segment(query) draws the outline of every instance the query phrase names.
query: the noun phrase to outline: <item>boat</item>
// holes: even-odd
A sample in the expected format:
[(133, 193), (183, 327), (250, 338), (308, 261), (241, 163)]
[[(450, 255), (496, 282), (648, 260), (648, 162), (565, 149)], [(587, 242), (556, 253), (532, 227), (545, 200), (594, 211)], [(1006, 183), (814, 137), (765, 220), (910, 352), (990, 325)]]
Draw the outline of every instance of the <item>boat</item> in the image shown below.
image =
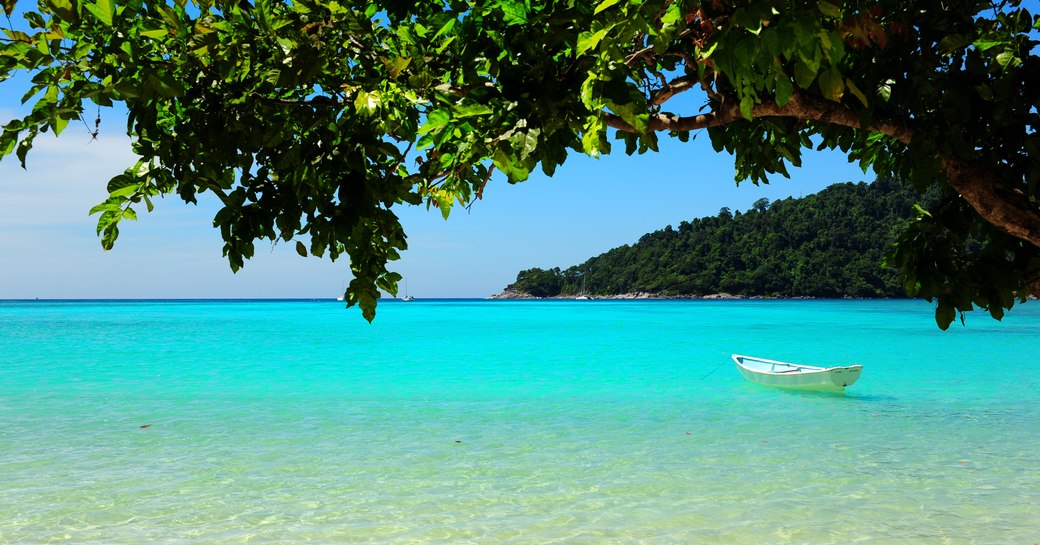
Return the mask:
[(404, 302), (409, 302), (414, 301), (414, 297), (409, 295), (408, 292), (408, 282), (406, 278), (405, 280), (405, 294), (402, 298), (403, 303)]
[(590, 300), (590, 297), (586, 294), (585, 277), (583, 273), (582, 280), (582, 284), (581, 289), (578, 294), (575, 298), (575, 300)]
[(858, 364), (847, 366), (823, 367), (804, 365), (734, 354), (732, 358), (740, 372), (747, 381), (763, 385), (791, 389), (826, 391), (842, 391), (857, 381), (863, 366)]

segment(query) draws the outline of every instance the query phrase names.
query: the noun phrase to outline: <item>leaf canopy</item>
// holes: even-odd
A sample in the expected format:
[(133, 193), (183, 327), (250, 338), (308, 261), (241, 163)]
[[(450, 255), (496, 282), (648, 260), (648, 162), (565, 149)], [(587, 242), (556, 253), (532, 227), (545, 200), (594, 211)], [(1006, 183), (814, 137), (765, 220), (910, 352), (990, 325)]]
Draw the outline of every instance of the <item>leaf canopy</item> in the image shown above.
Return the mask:
[[(1040, 135), (1040, 61), (1035, 53), (1040, 19), (1016, 0), (1002, 3), (880, 0), (876, 2), (634, 0), (531, 2), (527, 0), (350, 1), (284, 0), (233, 1), (44, 0), (28, 9), (14, 0), (3, 0), (4, 11), (24, 21), (0, 38), (0, 80), (23, 87), (32, 112), (6, 124), (0, 138), (0, 153), (24, 160), (40, 132), (59, 132), (93, 106), (125, 105), (137, 163), (109, 182), (109, 198), (94, 209), (105, 248), (115, 242), (120, 222), (157, 195), (177, 194), (188, 203), (211, 191), (224, 205), (215, 217), (232, 270), (244, 266), (258, 240), (293, 241), (300, 255), (349, 257), (353, 277), (345, 298), (372, 319), (380, 288), (395, 295), (400, 277), (387, 268), (408, 245), (394, 208), (406, 204), (439, 208), (446, 217), (454, 206), (472, 204), (497, 168), (514, 184), (538, 168), (551, 176), (573, 151), (594, 156), (612, 152), (612, 130), (630, 154), (656, 150), (659, 132), (686, 140), (691, 131), (706, 129), (715, 149), (733, 154), (738, 178), (760, 184), (800, 163), (805, 148), (838, 148), (864, 167), (943, 194), (934, 210), (920, 215), (900, 237), (887, 262), (901, 269), (908, 292), (937, 302), (939, 326), (948, 327), (955, 312), (985, 307), (996, 317), (1029, 292), (1040, 293)], [(693, 91), (707, 112), (667, 111), (673, 96)]]

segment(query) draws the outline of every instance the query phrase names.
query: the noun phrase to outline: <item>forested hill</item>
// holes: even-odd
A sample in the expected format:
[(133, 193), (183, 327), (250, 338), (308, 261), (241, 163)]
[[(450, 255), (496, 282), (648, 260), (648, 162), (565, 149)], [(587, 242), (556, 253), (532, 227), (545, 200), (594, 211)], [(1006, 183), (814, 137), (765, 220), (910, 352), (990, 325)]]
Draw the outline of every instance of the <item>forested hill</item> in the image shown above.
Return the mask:
[(580, 289), (584, 272), (587, 293), (593, 296), (643, 292), (665, 296), (699, 296), (718, 293), (749, 296), (844, 298), (906, 297), (894, 271), (882, 268), (880, 262), (901, 227), (913, 217), (912, 206), (922, 200), (919, 194), (895, 180), (880, 179), (872, 184), (835, 184), (814, 195), (772, 202), (762, 198), (744, 214), (723, 208), (717, 216), (698, 219), (644, 235), (636, 244), (619, 247), (567, 269), (529, 269), (521, 272), (507, 291), (539, 297), (575, 295)]

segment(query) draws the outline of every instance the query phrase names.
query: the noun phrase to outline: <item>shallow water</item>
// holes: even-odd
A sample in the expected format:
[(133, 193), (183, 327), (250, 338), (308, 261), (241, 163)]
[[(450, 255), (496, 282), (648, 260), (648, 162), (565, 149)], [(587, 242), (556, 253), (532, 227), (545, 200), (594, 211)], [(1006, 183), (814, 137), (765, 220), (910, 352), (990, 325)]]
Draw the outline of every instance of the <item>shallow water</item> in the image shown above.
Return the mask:
[[(1040, 540), (1040, 379), (1040, 302), (1017, 307), (1000, 323), (978, 314), (944, 332), (937, 330), (928, 303), (909, 301), (608, 301), (574, 302), (418, 301), (381, 304), (374, 325), (335, 302), (0, 302), (0, 543), (227, 543), (734, 544), (963, 544), (1034, 543)], [(746, 384), (728, 359), (734, 352), (818, 365), (862, 363), (864, 375), (846, 394), (795, 393)]]

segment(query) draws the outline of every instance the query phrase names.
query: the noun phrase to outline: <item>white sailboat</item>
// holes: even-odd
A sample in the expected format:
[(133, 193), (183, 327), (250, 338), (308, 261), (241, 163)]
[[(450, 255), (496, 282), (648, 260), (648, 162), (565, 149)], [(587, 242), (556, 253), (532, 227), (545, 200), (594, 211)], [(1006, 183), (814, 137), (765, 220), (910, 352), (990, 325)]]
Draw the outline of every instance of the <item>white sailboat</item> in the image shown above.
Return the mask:
[(585, 276), (583, 273), (582, 281), (582, 285), (581, 289), (578, 294), (575, 298), (575, 300), (590, 300), (590, 298), (586, 292)]
[(406, 277), (405, 280), (405, 294), (402, 299), (403, 302), (409, 302), (414, 301), (414, 297), (410, 296), (408, 292), (408, 282)]

